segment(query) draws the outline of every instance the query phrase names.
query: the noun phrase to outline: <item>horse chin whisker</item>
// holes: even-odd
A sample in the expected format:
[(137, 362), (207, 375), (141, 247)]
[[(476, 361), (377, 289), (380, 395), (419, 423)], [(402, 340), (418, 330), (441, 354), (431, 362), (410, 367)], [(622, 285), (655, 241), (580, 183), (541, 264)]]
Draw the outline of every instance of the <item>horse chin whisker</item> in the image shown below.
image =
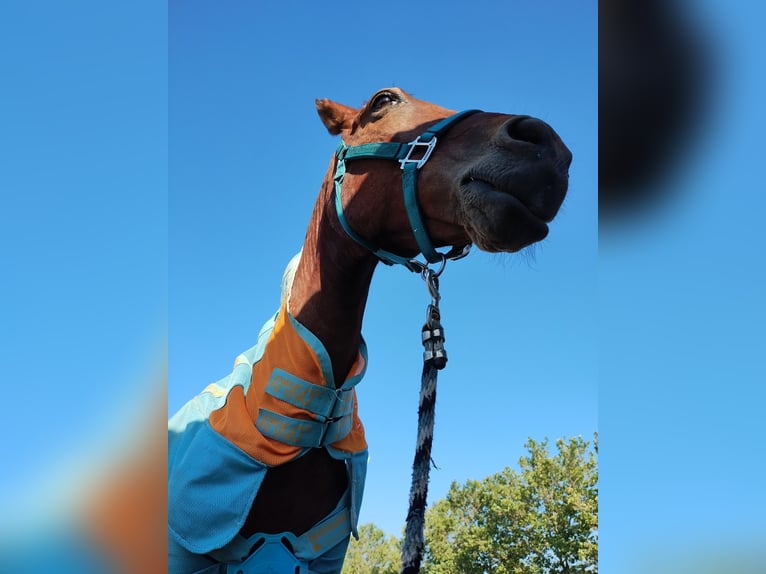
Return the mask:
[(518, 253), (519, 255), (527, 265), (528, 267), (533, 268), (537, 262), (537, 254), (538, 246), (541, 245), (541, 242), (536, 242), (524, 248)]
[(529, 268), (534, 269), (537, 262), (537, 246), (540, 243), (534, 243), (515, 252), (494, 252), (490, 253), (494, 262), (500, 267), (505, 269), (513, 267), (518, 264), (522, 264)]

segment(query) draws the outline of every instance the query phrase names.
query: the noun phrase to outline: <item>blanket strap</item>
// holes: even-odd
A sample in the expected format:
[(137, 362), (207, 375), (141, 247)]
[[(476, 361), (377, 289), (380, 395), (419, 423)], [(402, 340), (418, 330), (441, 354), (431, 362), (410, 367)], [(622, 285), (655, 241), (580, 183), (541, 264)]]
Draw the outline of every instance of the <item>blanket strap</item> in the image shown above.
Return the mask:
[(255, 423), (256, 428), (265, 436), (286, 444), (302, 447), (323, 447), (343, 439), (350, 433), (353, 424), (354, 398), (353, 388), (361, 377), (353, 377), (347, 380), (341, 388), (333, 389), (305, 381), (281, 369), (275, 368), (265, 386), (265, 392), (273, 397), (306, 411), (312, 415), (314, 419), (299, 419), (283, 415), (261, 407)]

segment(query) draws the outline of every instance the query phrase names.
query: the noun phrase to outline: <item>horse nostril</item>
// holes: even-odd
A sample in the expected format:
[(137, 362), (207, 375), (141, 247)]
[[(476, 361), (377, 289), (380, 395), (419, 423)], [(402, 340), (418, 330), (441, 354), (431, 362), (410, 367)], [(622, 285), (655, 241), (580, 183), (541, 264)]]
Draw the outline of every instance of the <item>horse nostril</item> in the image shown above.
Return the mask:
[(549, 144), (552, 139), (552, 130), (546, 123), (538, 119), (528, 116), (516, 116), (505, 123), (503, 128), (511, 140), (532, 143), (532, 144), (541, 145)]

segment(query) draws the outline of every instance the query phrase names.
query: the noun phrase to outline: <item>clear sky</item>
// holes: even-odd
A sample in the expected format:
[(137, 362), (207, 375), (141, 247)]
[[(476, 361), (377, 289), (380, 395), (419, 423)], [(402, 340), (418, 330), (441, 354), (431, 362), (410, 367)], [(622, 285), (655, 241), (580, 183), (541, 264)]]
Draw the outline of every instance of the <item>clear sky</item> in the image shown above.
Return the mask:
[[(130, 420), (164, 395), (151, 387), (168, 330), (168, 413), (172, 413), (208, 383), (229, 373), (235, 355), (252, 345), (261, 323), (276, 309), (282, 268), (300, 247), (319, 185), (336, 144), (315, 116), (314, 99), (321, 96), (358, 106), (380, 87), (394, 85), (444, 106), (536, 115), (553, 125), (574, 154), (568, 197), (546, 240), (528, 254), (501, 256), (476, 253), (447, 269), (441, 283), (450, 364), (440, 377), (430, 501), (443, 496), (452, 481), (480, 478), (517, 462), (527, 437), (590, 436), (600, 429), (602, 567), (617, 573), (655, 549), (717, 547), (733, 532), (757, 539), (763, 535), (763, 391), (765, 372), (763, 218), (762, 149), (755, 126), (764, 126), (763, 45), (754, 13), (706, 1), (719, 36), (715, 51), (725, 63), (716, 110), (675, 203), (646, 219), (600, 237), (597, 225), (597, 17), (595, 1), (353, 3), (172, 1), (169, 6), (150, 0), (128, 4), (94, 2), (5, 4), (0, 22), (2, 88), (0, 92), (0, 234), (3, 416), (0, 421), (0, 513), (61, 483), (75, 460), (133, 430)], [(400, 269), (379, 268), (374, 278), (363, 331), (371, 352), (368, 374), (357, 390), (371, 454), (362, 519), (398, 535), (404, 520), (414, 445), (421, 348), (418, 336), (428, 295), (419, 279)]]
[(124, 443), (149, 400), (156, 402), (164, 395), (160, 388), (167, 298), (167, 23), (165, 6), (150, 1), (128, 5), (75, 0), (70, 3), (25, 1), (3, 3), (0, 15), (0, 305), (0, 385), (4, 397), (0, 425), (0, 527), (19, 528), (18, 518), (29, 519), (33, 508), (50, 508), (51, 499), (66, 503), (61, 494), (83, 475), (92, 476), (83, 460), (103, 464), (104, 453), (119, 454), (117, 436)]

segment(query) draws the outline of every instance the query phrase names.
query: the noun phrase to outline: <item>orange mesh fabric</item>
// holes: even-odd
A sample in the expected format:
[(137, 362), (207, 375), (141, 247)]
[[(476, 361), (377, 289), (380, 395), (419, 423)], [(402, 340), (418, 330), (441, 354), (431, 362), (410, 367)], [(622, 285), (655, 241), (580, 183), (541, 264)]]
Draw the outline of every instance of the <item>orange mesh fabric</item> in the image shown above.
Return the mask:
[[(209, 419), (211, 426), (220, 434), (257, 460), (272, 466), (283, 464), (297, 457), (304, 449), (298, 446), (289, 445), (265, 436), (254, 426), (261, 407), (279, 414), (301, 420), (316, 420), (316, 416), (310, 412), (283, 401), (265, 392), (266, 384), (274, 369), (279, 368), (305, 381), (321, 386), (327, 386), (316, 352), (295, 329), (288, 316), (285, 303), (283, 303), (262, 357), (252, 368), (251, 382), (246, 395), (241, 385), (232, 388), (223, 407), (211, 413)], [(352, 429), (347, 436), (331, 445), (336, 449), (350, 453), (359, 452), (367, 448), (363, 425), (358, 416), (358, 407), (355, 392), (354, 396), (353, 419)], [(360, 352), (347, 377), (351, 377), (362, 369), (364, 358)]]

